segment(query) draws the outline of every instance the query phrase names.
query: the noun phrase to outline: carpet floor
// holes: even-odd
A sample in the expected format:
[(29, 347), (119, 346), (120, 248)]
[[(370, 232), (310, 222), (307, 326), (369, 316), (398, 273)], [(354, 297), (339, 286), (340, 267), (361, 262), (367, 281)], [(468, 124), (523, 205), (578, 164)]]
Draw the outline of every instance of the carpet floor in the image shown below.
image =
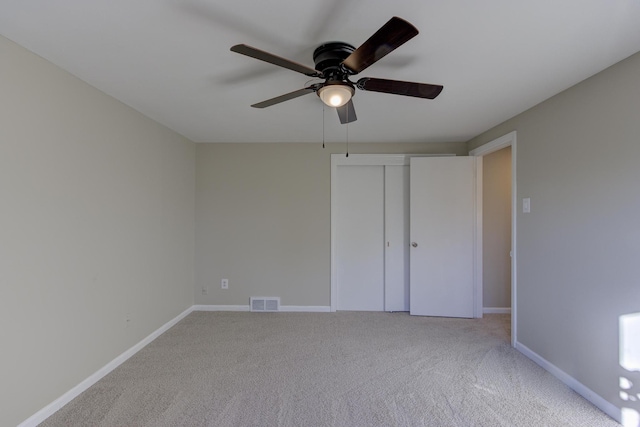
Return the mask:
[(510, 346), (510, 315), (487, 315), (482, 319), (457, 319), (416, 317), (403, 313), (356, 312), (306, 313), (194, 312), (158, 338), (45, 421), (40, 426), (449, 426), (541, 426), (612, 427), (618, 424), (544, 370)]

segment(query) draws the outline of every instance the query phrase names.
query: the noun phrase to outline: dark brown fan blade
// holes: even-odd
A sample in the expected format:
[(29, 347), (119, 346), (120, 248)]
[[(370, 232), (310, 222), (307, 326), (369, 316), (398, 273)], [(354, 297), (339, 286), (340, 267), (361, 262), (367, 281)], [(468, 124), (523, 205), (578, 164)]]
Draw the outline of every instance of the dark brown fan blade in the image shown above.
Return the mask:
[(255, 48), (244, 44), (241, 44), (231, 47), (231, 51), (238, 53), (260, 60), (285, 68), (304, 74), (311, 77), (322, 77), (322, 73), (316, 70), (303, 65), (275, 55)]
[(346, 104), (342, 106), (337, 108), (338, 115), (341, 123), (342, 124), (350, 123), (356, 121), (357, 119), (354, 106), (352, 99), (350, 99)]
[(444, 88), (440, 85), (426, 84), (421, 83), (392, 80), (372, 78), (362, 78), (356, 83), (357, 88), (367, 91), (373, 91), (401, 95), (423, 98), (432, 99), (436, 98)]
[(398, 17), (393, 17), (366, 41), (346, 58), (342, 64), (355, 74), (359, 73), (397, 48), (418, 34), (418, 30), (410, 23)]
[(317, 91), (320, 85), (319, 84), (315, 84), (308, 87), (295, 91), (267, 100), (251, 105), (251, 107), (258, 108), (263, 108), (267, 107), (289, 100)]

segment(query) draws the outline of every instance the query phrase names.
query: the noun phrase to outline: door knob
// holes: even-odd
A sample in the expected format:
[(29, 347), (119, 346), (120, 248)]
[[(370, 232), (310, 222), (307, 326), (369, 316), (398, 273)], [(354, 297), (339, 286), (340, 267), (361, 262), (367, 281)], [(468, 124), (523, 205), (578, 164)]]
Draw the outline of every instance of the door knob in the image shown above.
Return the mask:
[(419, 246), (418, 245), (416, 242), (412, 242), (411, 245), (412, 246), (413, 246), (414, 248)]

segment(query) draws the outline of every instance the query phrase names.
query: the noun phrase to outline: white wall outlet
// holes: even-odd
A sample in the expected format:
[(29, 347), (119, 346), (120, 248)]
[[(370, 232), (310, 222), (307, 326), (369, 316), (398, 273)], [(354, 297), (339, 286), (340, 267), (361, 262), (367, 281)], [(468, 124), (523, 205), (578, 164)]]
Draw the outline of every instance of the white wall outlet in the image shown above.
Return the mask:
[(221, 282), (221, 289), (228, 289), (229, 285), (229, 280), (227, 279), (222, 279)]
[(202, 290), (202, 294), (204, 295), (208, 294), (208, 289), (207, 287), (203, 287)]

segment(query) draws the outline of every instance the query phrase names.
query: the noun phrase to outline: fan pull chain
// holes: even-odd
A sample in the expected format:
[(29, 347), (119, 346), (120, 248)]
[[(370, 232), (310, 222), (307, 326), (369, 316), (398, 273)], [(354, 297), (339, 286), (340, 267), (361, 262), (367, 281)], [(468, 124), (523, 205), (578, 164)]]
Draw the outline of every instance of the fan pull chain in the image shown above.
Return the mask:
[(347, 118), (346, 122), (346, 157), (349, 157), (349, 108), (347, 108), (346, 113)]
[(347, 131), (346, 148), (346, 157), (349, 157), (349, 126), (347, 123)]
[(325, 146), (325, 105), (326, 104), (322, 103), (323, 108), (322, 111), (322, 119), (323, 117), (322, 124), (322, 136), (323, 144), (322, 146), (324, 150)]

